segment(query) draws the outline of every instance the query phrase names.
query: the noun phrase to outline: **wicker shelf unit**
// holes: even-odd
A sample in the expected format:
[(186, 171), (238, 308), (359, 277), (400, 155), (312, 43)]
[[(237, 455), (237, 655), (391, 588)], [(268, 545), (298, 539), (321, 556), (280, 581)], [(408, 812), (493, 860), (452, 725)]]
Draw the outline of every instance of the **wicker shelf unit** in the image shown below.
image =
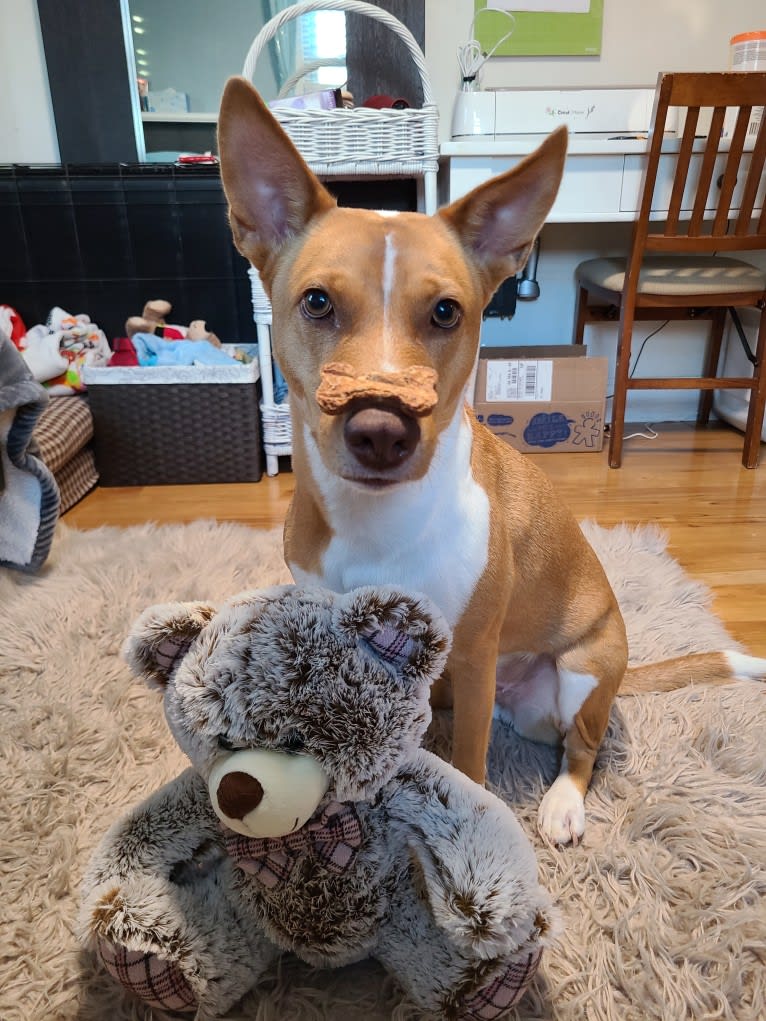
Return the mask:
[[(251, 81), (256, 64), (267, 44), (286, 22), (310, 12), (331, 10), (357, 13), (380, 22), (402, 39), (419, 73), (423, 95), (423, 107), (402, 109), (375, 109), (363, 107), (325, 111), (275, 108), (274, 114), (310, 167), (320, 178), (353, 179), (367, 177), (389, 178), (396, 177), (416, 178), (419, 183), (419, 205), (425, 213), (434, 213), (437, 207), (438, 135), (438, 113), (423, 53), (413, 35), (397, 18), (375, 5), (357, 0), (308, 0), (288, 7), (268, 22), (253, 40), (241, 74)], [(251, 268), (249, 272), (252, 293), (253, 315), (257, 330), (263, 402), (261, 407), (267, 474), (276, 475), (279, 470), (278, 458), (292, 453), (292, 434), (289, 404), (274, 402), (273, 371), (271, 347), (271, 305), (256, 270)]]

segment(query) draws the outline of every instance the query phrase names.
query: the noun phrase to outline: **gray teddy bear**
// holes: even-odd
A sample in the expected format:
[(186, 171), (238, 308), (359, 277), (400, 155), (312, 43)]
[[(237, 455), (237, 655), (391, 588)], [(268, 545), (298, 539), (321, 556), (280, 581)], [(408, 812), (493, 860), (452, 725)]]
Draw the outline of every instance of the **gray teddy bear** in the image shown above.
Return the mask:
[(422, 1010), (440, 1017), (481, 1021), (504, 1017), (523, 994), (556, 927), (549, 895), (538, 884), (534, 850), (508, 806), (420, 746), (430, 720), (429, 687), (444, 667), (450, 639), (447, 625), (431, 602), (387, 587), (363, 588), (344, 594), (286, 586), (237, 595), (219, 609), (199, 602), (150, 607), (137, 621), (123, 649), (133, 672), (162, 689), (168, 726), (193, 766), (120, 820), (104, 837), (85, 875), (80, 925), (83, 939), (115, 978), (154, 1007), (195, 1013), (199, 1019), (220, 1017), (252, 988), (281, 951), (290, 951), (313, 966), (338, 967), (370, 956), (381, 963)]

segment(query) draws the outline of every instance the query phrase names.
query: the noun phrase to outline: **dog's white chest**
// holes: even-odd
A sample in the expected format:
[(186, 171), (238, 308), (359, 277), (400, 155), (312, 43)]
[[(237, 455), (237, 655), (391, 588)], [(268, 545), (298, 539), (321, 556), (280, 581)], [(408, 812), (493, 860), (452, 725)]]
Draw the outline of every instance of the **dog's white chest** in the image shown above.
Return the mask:
[(298, 584), (320, 583), (336, 591), (347, 591), (358, 586), (392, 584), (430, 596), (453, 627), (466, 607), (487, 564), (489, 531), (489, 501), (485, 490), (475, 482), (470, 469), (471, 431), (462, 409), (451, 427), (444, 435), (426, 476), (415, 482), (403, 484), (389, 491), (371, 493), (324, 474), (318, 452), (309, 434), (305, 437), (313, 469), (335, 531), (322, 559), (322, 576), (317, 578), (290, 565)]

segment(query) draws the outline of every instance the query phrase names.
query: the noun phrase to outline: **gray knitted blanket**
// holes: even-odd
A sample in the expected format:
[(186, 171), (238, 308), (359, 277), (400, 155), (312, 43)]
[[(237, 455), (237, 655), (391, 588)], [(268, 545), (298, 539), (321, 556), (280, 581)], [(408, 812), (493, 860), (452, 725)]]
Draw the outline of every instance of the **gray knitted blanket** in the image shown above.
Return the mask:
[(52, 474), (43, 463), (29, 452), (30, 442), (35, 425), (48, 400), (47, 392), (33, 378), (24, 360), (8, 337), (0, 331), (0, 566), (25, 571), (37, 571), (48, 556), (59, 511), (59, 491)]

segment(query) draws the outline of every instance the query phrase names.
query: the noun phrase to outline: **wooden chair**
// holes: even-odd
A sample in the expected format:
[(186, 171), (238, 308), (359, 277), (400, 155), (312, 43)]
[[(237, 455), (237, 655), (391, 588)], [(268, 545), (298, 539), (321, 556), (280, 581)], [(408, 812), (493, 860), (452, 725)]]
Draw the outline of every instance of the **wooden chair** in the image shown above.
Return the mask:
[[(580, 264), (575, 272), (579, 287), (573, 342), (582, 344), (585, 324), (619, 318), (617, 361), (609, 446), (609, 465), (615, 469), (621, 465), (627, 391), (642, 389), (700, 389), (698, 423), (708, 422), (714, 389), (750, 390), (742, 463), (749, 469), (757, 466), (766, 399), (766, 272), (728, 254), (737, 251), (766, 249), (766, 174), (766, 110), (753, 142), (752, 109), (766, 104), (766, 72), (739, 73), (667, 73), (658, 77), (650, 141), (639, 210), (628, 258), (593, 259)], [(635, 320), (705, 319), (712, 322), (701, 377), (634, 378), (630, 371), (632, 333)], [(728, 308), (754, 368), (752, 377), (725, 378), (717, 375)], [(735, 309), (747, 306), (761, 310), (755, 355), (749, 348)], [(676, 108), (683, 127), (679, 141), (663, 137), (669, 108)], [(712, 108), (709, 128), (700, 140), (702, 109)], [(669, 202), (660, 193), (669, 184), (667, 170), (672, 181)], [(734, 127), (722, 138), (725, 120)]]

